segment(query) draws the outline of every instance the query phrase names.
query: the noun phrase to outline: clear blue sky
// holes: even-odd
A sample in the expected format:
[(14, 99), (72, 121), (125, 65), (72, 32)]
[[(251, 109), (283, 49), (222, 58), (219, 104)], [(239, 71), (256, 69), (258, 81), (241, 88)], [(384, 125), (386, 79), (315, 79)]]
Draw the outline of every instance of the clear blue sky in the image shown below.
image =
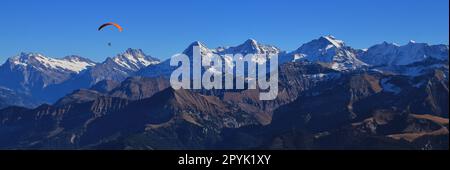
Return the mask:
[[(301, 44), (324, 35), (331, 34), (356, 48), (366, 48), (371, 45), (385, 41), (404, 44), (411, 40), (436, 44), (441, 43), (448, 44), (449, 20), (449, 0), (311, 0), (307, 1), (293, 0), (154, 0), (100, 0), (94, 1), (84, 0), (0, 0), (0, 62), (21, 52), (37, 52), (54, 57), (62, 57), (71, 53), (91, 58), (95, 61), (102, 61), (107, 57), (122, 52), (129, 47), (143, 49), (146, 53), (159, 58), (166, 58), (186, 48), (191, 42), (198, 40), (207, 44), (210, 48), (225, 45), (237, 45), (249, 38), (253, 38), (263, 43), (272, 44), (289, 51), (298, 48)], [(121, 34), (112, 28), (98, 33), (97, 26), (110, 21), (117, 22), (125, 28)], [(108, 41), (112, 43), (112, 47), (107, 46)]]

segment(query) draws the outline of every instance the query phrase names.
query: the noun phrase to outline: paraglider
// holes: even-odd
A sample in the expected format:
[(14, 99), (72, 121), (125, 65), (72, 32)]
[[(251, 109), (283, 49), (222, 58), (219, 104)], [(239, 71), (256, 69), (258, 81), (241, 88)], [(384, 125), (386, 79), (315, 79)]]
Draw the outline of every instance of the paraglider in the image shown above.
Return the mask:
[(123, 28), (119, 25), (117, 23), (111, 22), (107, 22), (109, 23), (106, 23), (102, 25), (98, 28), (98, 31), (102, 30), (104, 27), (110, 26), (114, 26), (115, 27), (121, 32), (123, 31)]
[[(119, 24), (112, 22), (107, 22), (109, 23), (102, 24), (98, 29), (98, 31), (100, 31), (104, 28), (108, 26), (112, 26), (116, 27), (119, 31), (120, 32), (124, 31), (123, 30), (123, 29)], [(110, 41), (108, 44), (108, 46), (111, 46), (112, 45)]]

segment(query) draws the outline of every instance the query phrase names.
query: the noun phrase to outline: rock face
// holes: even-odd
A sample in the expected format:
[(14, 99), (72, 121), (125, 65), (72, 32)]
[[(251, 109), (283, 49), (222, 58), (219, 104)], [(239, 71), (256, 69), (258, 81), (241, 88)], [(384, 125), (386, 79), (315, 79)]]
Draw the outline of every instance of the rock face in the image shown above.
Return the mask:
[(14, 91), (14, 90), (9, 89), (0, 87), (0, 109), (5, 108), (9, 106), (15, 105), (18, 106), (23, 106), (34, 107), (38, 106), (39, 102), (35, 100), (32, 99), (32, 97), (26, 94)]
[(108, 92), (109, 96), (124, 98), (132, 100), (138, 100), (148, 98), (161, 91), (167, 88), (169, 88), (170, 84), (168, 80), (164, 78), (160, 77), (154, 78), (134, 77), (130, 77), (121, 83), (121, 85), (115, 88)]
[(170, 85), (168, 80), (162, 77), (155, 78), (133, 77), (129, 77), (121, 83), (118, 83), (114, 81), (105, 80), (98, 83), (93, 86), (89, 89), (83, 89), (77, 90), (70, 94), (58, 100), (55, 105), (59, 106), (72, 103), (81, 103), (94, 100), (98, 97), (106, 96), (111, 97), (121, 98), (129, 100), (138, 100), (148, 98), (161, 91), (169, 87)]

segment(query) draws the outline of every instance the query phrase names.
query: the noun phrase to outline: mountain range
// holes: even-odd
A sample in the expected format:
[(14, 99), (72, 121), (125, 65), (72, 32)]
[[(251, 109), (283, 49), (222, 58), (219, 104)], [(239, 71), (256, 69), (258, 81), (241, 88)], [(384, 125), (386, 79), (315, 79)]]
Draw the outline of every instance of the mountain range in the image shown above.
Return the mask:
[(411, 42), (402, 46), (392, 43), (383, 42), (366, 49), (355, 49), (332, 36), (323, 36), (302, 45), (294, 51), (284, 51), (275, 46), (262, 44), (251, 38), (238, 46), (211, 48), (200, 42), (194, 42), (181, 52), (192, 58), (193, 46), (200, 46), (202, 58), (217, 54), (223, 57), (227, 54), (263, 54), (266, 58), (275, 54), (279, 55), (279, 96), (273, 101), (262, 101), (258, 99), (259, 89), (236, 90), (175, 90), (170, 87), (168, 77), (175, 68), (169, 65), (169, 60), (161, 61), (137, 49), (130, 49), (99, 64), (78, 56), (70, 56), (57, 59), (34, 53), (22, 53), (7, 60), (0, 68), (0, 116), (0, 148), (19, 149), (212, 149), (448, 149), (448, 66), (449, 46)]

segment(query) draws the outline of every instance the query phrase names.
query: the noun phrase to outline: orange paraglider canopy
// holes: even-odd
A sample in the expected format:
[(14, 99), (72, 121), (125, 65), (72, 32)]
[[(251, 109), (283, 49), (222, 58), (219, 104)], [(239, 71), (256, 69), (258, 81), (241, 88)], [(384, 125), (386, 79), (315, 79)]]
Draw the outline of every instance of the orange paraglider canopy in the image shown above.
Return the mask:
[(107, 22), (109, 23), (106, 23), (102, 25), (98, 28), (98, 31), (102, 30), (104, 27), (112, 25), (113, 26), (114, 26), (119, 29), (120, 32), (124, 31), (123, 30), (123, 28), (119, 25), (117, 23), (111, 22)]

